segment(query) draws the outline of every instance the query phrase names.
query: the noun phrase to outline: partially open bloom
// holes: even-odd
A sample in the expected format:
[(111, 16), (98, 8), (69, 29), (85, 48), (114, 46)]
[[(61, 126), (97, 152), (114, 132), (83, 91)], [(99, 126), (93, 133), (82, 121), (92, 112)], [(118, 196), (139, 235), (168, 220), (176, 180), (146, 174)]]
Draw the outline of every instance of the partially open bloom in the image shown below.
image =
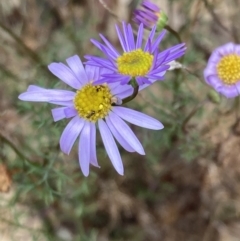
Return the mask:
[(161, 31), (166, 25), (168, 20), (168, 18), (164, 11), (161, 9), (156, 5), (150, 1), (146, 0), (144, 0), (143, 2), (142, 0), (141, 7), (143, 8), (137, 9), (133, 12), (134, 16), (133, 20), (138, 24), (140, 25), (142, 22), (146, 28), (152, 28), (156, 23), (157, 27), (157, 31)]
[(228, 98), (233, 98), (240, 95), (240, 45), (232, 43), (228, 43), (222, 46), (221, 46), (214, 50), (209, 59), (207, 66), (204, 71), (204, 77), (206, 82), (210, 85), (218, 92)]
[(99, 34), (105, 44), (102, 44), (95, 40), (91, 40), (94, 45), (98, 48), (106, 55), (107, 59), (93, 56), (86, 56), (87, 64), (102, 67), (109, 69), (112, 73), (103, 74), (101, 78), (96, 82), (97, 84), (119, 82), (123, 85), (128, 84), (130, 80), (135, 79), (139, 86), (145, 84), (151, 84), (157, 80), (163, 80), (166, 70), (171, 66), (167, 65), (172, 61), (180, 57), (184, 54), (186, 49), (185, 44), (179, 44), (163, 51), (159, 52), (158, 47), (165, 34), (165, 30), (161, 32), (154, 41), (153, 39), (156, 31), (156, 25), (154, 26), (147, 39), (145, 46), (143, 48), (143, 23), (139, 27), (136, 42), (135, 41), (131, 25), (127, 25), (123, 21), (123, 33), (116, 24), (116, 29), (118, 36), (120, 42), (124, 52), (121, 55), (103, 35)]
[(67, 59), (68, 67), (62, 63), (53, 63), (49, 65), (49, 70), (65, 83), (76, 90), (75, 92), (69, 90), (47, 89), (41, 87), (30, 85), (26, 92), (22, 93), (19, 97), (19, 100), (39, 102), (46, 102), (62, 106), (52, 109), (52, 113), (54, 121), (58, 121), (65, 118), (72, 118), (65, 128), (60, 139), (60, 148), (64, 153), (69, 154), (77, 138), (80, 136), (78, 153), (80, 166), (82, 171), (85, 176), (89, 176), (89, 168), (90, 164), (99, 167), (96, 155), (96, 126), (97, 124), (107, 153), (113, 165), (119, 174), (123, 175), (123, 165), (114, 137), (124, 149), (130, 152), (137, 152), (142, 155), (145, 155), (142, 145), (127, 124), (123, 120), (127, 121), (138, 126), (156, 130), (162, 129), (163, 125), (157, 120), (142, 113), (123, 107), (117, 105), (121, 103), (121, 99), (125, 98), (132, 93), (132, 86), (122, 86), (118, 84), (106, 84), (98, 85), (94, 84), (106, 70), (91, 66), (86, 66), (85, 70), (79, 57), (75, 55)]

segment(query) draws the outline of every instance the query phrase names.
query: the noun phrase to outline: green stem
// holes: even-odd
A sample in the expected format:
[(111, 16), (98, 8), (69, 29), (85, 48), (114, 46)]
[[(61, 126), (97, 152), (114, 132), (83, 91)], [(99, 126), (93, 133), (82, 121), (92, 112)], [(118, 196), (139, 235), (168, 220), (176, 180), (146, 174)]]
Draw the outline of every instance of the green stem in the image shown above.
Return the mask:
[(132, 95), (124, 99), (123, 98), (122, 104), (124, 104), (134, 99), (137, 95), (138, 94), (139, 86), (137, 86), (133, 88), (134, 90)]
[(166, 24), (164, 28), (168, 31), (175, 36), (179, 43), (183, 43), (182, 42), (180, 35), (168, 25), (167, 26)]

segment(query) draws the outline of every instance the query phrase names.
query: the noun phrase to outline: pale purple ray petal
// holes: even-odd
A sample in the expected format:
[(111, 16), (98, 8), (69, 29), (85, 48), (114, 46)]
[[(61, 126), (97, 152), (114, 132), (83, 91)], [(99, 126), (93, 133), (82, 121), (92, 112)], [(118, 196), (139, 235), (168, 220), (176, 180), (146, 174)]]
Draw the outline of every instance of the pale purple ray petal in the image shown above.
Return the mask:
[(77, 111), (74, 107), (68, 107), (64, 109), (64, 113), (66, 117), (66, 118), (70, 118), (75, 116), (79, 113)]
[(53, 63), (49, 65), (48, 64), (48, 68), (54, 75), (73, 88), (77, 89), (81, 88), (81, 84), (75, 75), (70, 68), (65, 65), (62, 63)]
[(164, 128), (162, 124), (157, 120), (147, 115), (140, 112), (123, 107), (113, 107), (112, 110), (113, 112), (123, 119), (135, 125), (150, 129), (159, 130)]
[[(116, 95), (116, 98), (117, 96), (120, 100), (124, 100), (123, 99), (128, 97), (132, 95), (133, 91), (133, 89), (129, 89)], [(118, 105), (120, 105), (119, 103)]]
[(162, 40), (166, 33), (166, 30), (163, 30), (159, 35), (152, 46), (152, 52), (154, 52), (157, 48)]
[(209, 62), (207, 66), (204, 70), (203, 73), (205, 78), (207, 78), (207, 76), (213, 75), (217, 75), (217, 70), (216, 65), (215, 63), (211, 63)]
[(87, 61), (86, 64), (93, 65), (92, 62), (95, 62), (97, 65), (96, 66), (104, 67), (110, 69), (114, 71), (116, 70), (116, 66), (113, 65), (112, 62), (106, 59), (100, 58), (101, 57), (90, 56), (86, 55), (85, 57), (86, 59), (90, 59), (90, 61)]
[(124, 149), (129, 152), (135, 152), (135, 151), (127, 142), (122, 136), (121, 133), (120, 134), (117, 128), (115, 128), (115, 127), (109, 119), (109, 117), (106, 117), (106, 122), (111, 132), (115, 138)]
[(100, 167), (97, 160), (96, 149), (96, 127), (95, 123), (90, 122), (90, 162), (93, 166), (98, 167)]
[(135, 42), (132, 28), (130, 24), (128, 24), (127, 28), (128, 34), (129, 46), (131, 51), (134, 50), (135, 50)]
[(75, 95), (75, 93), (71, 91), (63, 90), (53, 90), (47, 89), (49, 90), (44, 89), (44, 90), (35, 91), (31, 91), (25, 92), (19, 95), (19, 99), (24, 101), (43, 102), (64, 101), (69, 101), (73, 99)]
[(106, 46), (102, 46), (101, 48), (102, 52), (107, 56), (105, 57), (109, 57), (107, 58), (112, 62), (114, 62), (115, 61), (117, 57), (115, 57), (115, 56)]
[(148, 38), (144, 48), (144, 52), (148, 52), (147, 51), (151, 53), (150, 46), (151, 48), (151, 42), (150, 38)]
[(163, 65), (159, 66), (160, 67), (153, 69), (155, 70), (150, 71), (149, 74), (154, 74), (152, 75), (157, 74), (168, 69), (169, 69), (170, 66), (168, 65)]
[(155, 34), (156, 30), (156, 27), (158, 26), (154, 25), (149, 35), (149, 40), (150, 38), (151, 42), (153, 42), (153, 38)]
[(239, 95), (238, 91), (235, 85), (227, 86), (226, 84), (225, 86), (221, 86), (217, 91), (222, 94), (226, 97), (229, 98), (233, 98)]
[(103, 44), (94, 39), (90, 39), (91, 43), (95, 45), (99, 50), (103, 50), (101, 49), (103, 45)]
[(101, 34), (100, 35), (100, 36), (104, 42), (112, 52), (115, 56), (116, 59), (120, 54), (118, 52), (106, 38)]
[(115, 88), (110, 87), (111, 89), (111, 93), (114, 95), (118, 95), (125, 92), (126, 91), (130, 91), (131, 94), (133, 91), (133, 87), (130, 85), (122, 85), (118, 83), (118, 85), (114, 87)]
[(43, 90), (41, 91), (48, 90), (44, 88), (39, 86), (33, 85), (29, 85), (27, 91), (27, 92), (34, 91), (40, 91)]
[(231, 43), (228, 43), (222, 46), (217, 49), (220, 54), (221, 55), (223, 56), (234, 53), (235, 49), (235, 44), (230, 42)]
[(119, 28), (118, 25), (115, 25), (115, 26), (119, 40), (124, 51), (125, 52), (127, 52), (127, 47), (125, 41)]
[(65, 128), (61, 136), (60, 141), (60, 147), (62, 151), (66, 154), (69, 154), (71, 150), (73, 145), (80, 133), (84, 125), (85, 121), (78, 116), (75, 116), (68, 124)]
[(155, 12), (159, 12), (160, 10), (160, 8), (156, 5), (153, 3), (149, 1), (145, 1), (147, 0), (143, 1), (141, 5), (146, 8), (150, 9)]
[(187, 49), (182, 49), (184, 50), (175, 53), (171, 53), (166, 59), (163, 63), (167, 63), (171, 62), (171, 61), (176, 59), (184, 55), (186, 50)]
[(86, 175), (86, 178), (89, 174), (90, 158), (90, 137), (90, 135), (91, 131), (90, 122), (85, 122), (85, 124), (80, 135), (79, 148), (78, 150), (80, 167), (85, 177)]
[(150, 25), (148, 21), (147, 22), (147, 18), (143, 17), (140, 15), (135, 15), (135, 18), (133, 19), (136, 23), (141, 24), (142, 24), (146, 27), (150, 27)]
[[(63, 106), (73, 106), (73, 101), (71, 100), (69, 101), (49, 101), (49, 103), (58, 105)], [(34, 85), (30, 85), (27, 90), (27, 92), (36, 91), (47, 91), (50, 89), (45, 89), (45, 88)]]
[(150, 33), (147, 41), (145, 46), (144, 51), (147, 51), (149, 48), (149, 44), (153, 42), (153, 38), (155, 34), (156, 29), (156, 25), (154, 25)]
[(214, 88), (217, 89), (223, 86), (223, 82), (221, 81), (217, 75), (212, 75), (208, 76), (203, 76), (205, 77), (205, 81)]
[(118, 73), (113, 73), (109, 74), (105, 74), (101, 75), (101, 80), (102, 78), (105, 79), (109, 80), (109, 82), (116, 82), (126, 80), (124, 79), (128, 78), (128, 76), (122, 75)]
[(87, 65), (85, 67), (86, 74), (88, 78), (89, 83), (90, 81), (94, 81), (94, 80), (98, 79), (99, 75), (99, 72), (100, 68), (95, 66)]
[(102, 140), (105, 147), (107, 153), (113, 165), (117, 172), (121, 175), (123, 175), (124, 171), (122, 162), (120, 154), (116, 144), (112, 135), (109, 129), (104, 121), (100, 119), (98, 122), (100, 134), (101, 134)]
[(140, 24), (138, 31), (137, 40), (136, 45), (136, 49), (141, 48), (142, 44), (143, 32), (143, 24)]
[(73, 101), (72, 100), (70, 101), (49, 101), (49, 103), (62, 106), (67, 106), (65, 107), (69, 106), (67, 107), (73, 106)]
[(208, 61), (208, 63), (215, 63), (215, 65), (220, 61), (222, 57), (219, 51), (218, 50), (214, 50), (216, 51), (213, 51)]
[(113, 112), (110, 112), (108, 118), (109, 116), (109, 120), (114, 126), (122, 137), (135, 151), (142, 155), (146, 154), (145, 153), (143, 148), (141, 144), (129, 126), (117, 115)]
[(128, 33), (127, 26), (125, 22), (122, 22), (123, 34), (125, 39), (126, 47), (127, 52), (131, 51), (131, 48), (130, 47)]
[(82, 85), (84, 85), (89, 82), (88, 81), (85, 71), (84, 67), (80, 58), (76, 55), (73, 56), (65, 60), (75, 75), (78, 80), (80, 84), (81, 85), (76, 86), (78, 90)]
[(54, 121), (56, 122), (62, 119), (66, 118), (64, 111), (64, 109), (68, 108), (66, 107), (58, 107), (60, 108), (55, 108), (51, 110)]

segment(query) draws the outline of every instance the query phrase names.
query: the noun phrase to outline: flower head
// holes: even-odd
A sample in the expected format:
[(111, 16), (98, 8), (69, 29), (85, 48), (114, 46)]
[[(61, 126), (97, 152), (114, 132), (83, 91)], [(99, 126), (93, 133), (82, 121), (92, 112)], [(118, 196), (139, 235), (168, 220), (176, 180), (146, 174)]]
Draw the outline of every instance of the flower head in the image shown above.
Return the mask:
[(158, 47), (165, 34), (165, 30), (161, 32), (154, 41), (153, 39), (156, 31), (156, 26), (154, 26), (147, 39), (145, 46), (143, 48), (143, 23), (139, 27), (136, 42), (135, 41), (132, 28), (130, 24), (126, 25), (123, 21), (123, 33), (116, 24), (116, 29), (120, 43), (123, 49), (123, 53), (121, 55), (102, 34), (99, 34), (105, 44), (100, 43), (95, 40), (91, 40), (94, 45), (98, 48), (106, 55), (107, 59), (93, 56), (85, 56), (87, 60), (87, 64), (109, 69), (110, 73), (103, 74), (101, 78), (96, 82), (97, 84), (119, 82), (123, 85), (129, 83), (133, 78), (137, 83), (140, 86), (144, 84), (151, 84), (157, 80), (163, 80), (166, 70), (171, 66), (167, 65), (173, 60), (182, 56), (186, 52), (185, 44), (179, 44), (160, 52), (158, 51)]
[(122, 86), (118, 84), (95, 84), (102, 74), (108, 71), (94, 66), (86, 66), (85, 70), (79, 57), (75, 55), (67, 59), (68, 67), (62, 63), (53, 63), (49, 65), (49, 70), (56, 76), (76, 91), (53, 89), (47, 89), (32, 85), (29, 86), (26, 92), (20, 94), (19, 99), (25, 101), (46, 102), (62, 106), (52, 109), (52, 113), (54, 121), (58, 121), (65, 118), (72, 118), (64, 129), (60, 139), (60, 148), (64, 153), (69, 154), (76, 140), (79, 136), (79, 151), (78, 149), (80, 167), (85, 176), (89, 176), (89, 168), (90, 164), (99, 167), (96, 155), (96, 126), (97, 124), (107, 153), (113, 165), (119, 174), (123, 175), (123, 165), (114, 137), (123, 148), (130, 152), (137, 152), (142, 155), (145, 155), (142, 145), (124, 120), (141, 127), (158, 130), (163, 128), (163, 125), (155, 119), (144, 114), (118, 105), (121, 104), (121, 99), (125, 98), (131, 94), (133, 90), (131, 86)]
[(157, 31), (161, 31), (166, 25), (168, 20), (168, 18), (164, 11), (161, 9), (156, 5), (150, 1), (146, 0), (144, 0), (141, 5), (142, 8), (141, 9), (137, 9), (133, 12), (134, 16), (133, 20), (138, 24), (140, 25), (142, 22), (146, 28), (152, 28), (156, 23), (157, 27)]
[(206, 82), (210, 85), (218, 92), (228, 98), (233, 98), (240, 95), (240, 45), (232, 43), (228, 43), (222, 46), (221, 46), (214, 50), (209, 59), (207, 66), (204, 71), (204, 77)]

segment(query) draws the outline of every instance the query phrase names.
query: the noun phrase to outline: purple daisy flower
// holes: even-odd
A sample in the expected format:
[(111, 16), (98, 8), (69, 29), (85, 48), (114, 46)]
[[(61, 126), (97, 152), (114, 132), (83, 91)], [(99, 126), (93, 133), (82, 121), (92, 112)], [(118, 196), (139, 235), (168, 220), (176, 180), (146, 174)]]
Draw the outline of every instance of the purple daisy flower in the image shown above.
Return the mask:
[(138, 24), (140, 25), (142, 22), (146, 28), (152, 28), (156, 23), (157, 27), (157, 31), (161, 31), (167, 23), (168, 19), (167, 15), (165, 14), (163, 10), (153, 3), (147, 0), (144, 0), (141, 5), (142, 8), (140, 9), (134, 10), (133, 14), (134, 14), (133, 20)]
[(157, 130), (163, 129), (163, 125), (157, 120), (142, 113), (123, 107), (116, 105), (121, 103), (121, 99), (125, 98), (132, 93), (132, 86), (122, 86), (118, 83), (110, 84), (96, 85), (94, 82), (98, 80), (101, 74), (107, 71), (94, 66), (88, 66), (84, 69), (83, 65), (79, 57), (76, 55), (66, 59), (68, 66), (62, 63), (51, 63), (48, 67), (51, 72), (69, 86), (77, 90), (75, 92), (67, 90), (51, 89), (47, 89), (32, 85), (29, 86), (26, 92), (20, 94), (19, 99), (25, 101), (46, 102), (62, 106), (52, 109), (52, 113), (54, 121), (58, 121), (65, 118), (72, 118), (65, 128), (60, 139), (60, 148), (65, 154), (69, 154), (76, 140), (79, 136), (79, 151), (78, 149), (80, 167), (84, 175), (88, 177), (90, 164), (99, 167), (96, 155), (96, 126), (97, 124), (107, 153), (113, 165), (118, 173), (123, 175), (124, 171), (120, 154), (114, 139), (115, 138), (124, 149), (130, 152), (137, 152), (142, 155), (145, 154), (141, 144), (128, 125), (123, 120), (142, 127)]
[(161, 52), (158, 51), (158, 47), (166, 32), (167, 31), (162, 31), (157, 37), (155, 41), (153, 40), (156, 29), (156, 24), (150, 33), (146, 42), (145, 47), (142, 47), (143, 43), (143, 23), (139, 27), (136, 42), (135, 41), (132, 28), (130, 24), (126, 25), (123, 21), (123, 34), (116, 24), (116, 30), (123, 50), (123, 54), (119, 54), (118, 52), (104, 36), (99, 34), (105, 44), (102, 44), (97, 41), (92, 39), (92, 43), (106, 55), (107, 59), (93, 56), (85, 56), (87, 60), (87, 64), (109, 69), (112, 73), (103, 74), (101, 78), (95, 83), (97, 84), (119, 82), (123, 85), (128, 84), (130, 80), (135, 79), (139, 86), (145, 84), (151, 84), (157, 80), (163, 80), (166, 70), (170, 68), (169, 63), (174, 60), (182, 56), (185, 52), (186, 48), (184, 43), (176, 45)]
[(206, 82), (211, 86), (218, 92), (228, 98), (233, 98), (240, 95), (240, 45), (232, 43), (228, 43), (219, 47), (213, 51), (208, 61), (207, 66), (204, 71), (204, 77)]

